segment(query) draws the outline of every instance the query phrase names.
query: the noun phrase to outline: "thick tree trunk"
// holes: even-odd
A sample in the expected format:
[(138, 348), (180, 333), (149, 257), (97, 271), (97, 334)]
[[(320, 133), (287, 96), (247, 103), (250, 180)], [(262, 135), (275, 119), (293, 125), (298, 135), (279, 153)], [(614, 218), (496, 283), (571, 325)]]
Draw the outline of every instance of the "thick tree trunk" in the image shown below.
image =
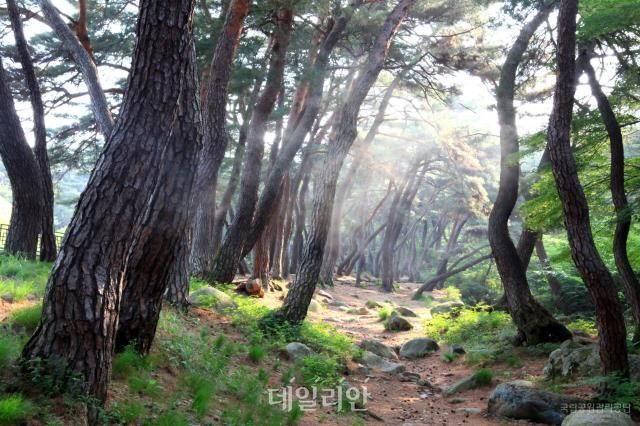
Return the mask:
[(627, 377), (629, 369), (626, 342), (626, 331), (621, 304), (617, 297), (614, 281), (596, 249), (590, 225), (588, 204), (579, 180), (576, 162), (572, 152), (570, 136), (575, 87), (576, 18), (578, 7), (578, 0), (561, 0), (558, 19), (557, 73), (553, 109), (548, 128), (548, 144), (552, 168), (559, 196), (563, 206), (564, 220), (573, 259), (579, 272), (589, 291), (596, 310), (601, 362), (605, 374), (616, 373)]
[(23, 256), (35, 260), (38, 236), (42, 227), (43, 199), (42, 181), (38, 164), (33, 152), (27, 142), (17, 114), (2, 62), (0, 57), (0, 154), (11, 184), (13, 202), (9, 229), (5, 245), (5, 251), (11, 254)]
[(210, 270), (215, 254), (214, 242), (215, 202), (215, 195), (218, 171), (224, 157), (228, 142), (228, 137), (225, 124), (228, 86), (236, 50), (242, 30), (244, 20), (249, 10), (249, 0), (233, 0), (229, 5), (222, 30), (217, 42), (205, 85), (203, 106), (203, 141), (204, 147), (199, 158), (194, 196), (191, 202), (194, 213), (190, 261), (196, 275), (201, 275)]
[(166, 300), (174, 306), (180, 308), (184, 308), (190, 305), (189, 296), (189, 269), (190, 265), (189, 258), (189, 250), (191, 242), (191, 236), (189, 235), (191, 231), (191, 227), (187, 227), (186, 232), (186, 238), (182, 238), (176, 252), (176, 259), (173, 263), (167, 277), (167, 288), (165, 296)]
[(54, 199), (53, 186), (47, 151), (46, 130), (44, 118), (44, 108), (39, 86), (31, 57), (24, 34), (18, 6), (15, 0), (7, 0), (7, 5), (22, 69), (29, 92), (33, 111), (35, 140), (35, 157), (39, 168), (42, 181), (42, 188), (41, 192), (42, 198), (42, 223), (40, 245), (40, 261), (53, 261), (57, 255), (57, 251), (54, 230)]
[(530, 291), (525, 269), (515, 246), (509, 234), (508, 221), (518, 198), (519, 164), (517, 157), (519, 149), (513, 101), (514, 95), (516, 71), (532, 37), (538, 27), (549, 15), (551, 7), (546, 7), (523, 27), (514, 44), (509, 51), (501, 72), (499, 84), (497, 88), (497, 106), (500, 124), (501, 168), (499, 190), (489, 220), (489, 239), (496, 264), (505, 292), (509, 312), (518, 330), (517, 342), (532, 345), (544, 342), (562, 341), (571, 337), (571, 333), (561, 324), (554, 319), (550, 313), (536, 301)]
[(640, 283), (629, 261), (627, 250), (627, 241), (631, 225), (631, 217), (625, 189), (625, 170), (624, 147), (622, 133), (619, 123), (606, 95), (603, 91), (596, 77), (596, 73), (590, 63), (591, 47), (581, 48), (579, 59), (580, 68), (587, 74), (592, 94), (596, 99), (602, 120), (606, 128), (610, 140), (611, 164), (610, 186), (617, 219), (613, 242), (613, 250), (616, 266), (625, 290), (626, 297), (631, 308), (635, 324), (633, 342), (640, 342)]
[(247, 138), (247, 151), (241, 181), (241, 191), (235, 217), (215, 258), (212, 272), (206, 274), (207, 281), (223, 283), (232, 281), (242, 256), (249, 229), (251, 225), (258, 197), (261, 165), (264, 151), (264, 137), (267, 123), (276, 103), (282, 84), (287, 51), (292, 29), (293, 13), (291, 9), (281, 8), (275, 13), (276, 27), (274, 35), (271, 55), (270, 66), (263, 91), (252, 115), (250, 127)]
[[(56, 367), (62, 361), (68, 370), (81, 375), (88, 394), (99, 402), (104, 402), (111, 371), (112, 357), (121, 308), (126, 311), (127, 307), (121, 300), (122, 291), (132, 293), (133, 288), (157, 292), (161, 298), (165, 288), (157, 288), (164, 279), (186, 225), (184, 206), (188, 205), (196, 158), (200, 145), (200, 117), (195, 76), (195, 54), (192, 35), (193, 0), (144, 0), (140, 3), (136, 43), (129, 80), (119, 119), (107, 142), (80, 200), (48, 282), (41, 322), (23, 350), (23, 361), (27, 363), (35, 359), (54, 360)], [(155, 306), (144, 307), (154, 311)]]
[(317, 189), (313, 206), (312, 221), (309, 237), (305, 246), (301, 263), (298, 269), (295, 281), (288, 293), (281, 311), (281, 318), (294, 324), (304, 319), (318, 279), (327, 237), (328, 228), (332, 212), (337, 179), (344, 160), (357, 134), (357, 119), (360, 108), (369, 90), (379, 75), (392, 39), (415, 0), (400, 0), (389, 15), (380, 29), (366, 61), (340, 109), (333, 127), (328, 147), (327, 158), (318, 180)]
[(95, 118), (99, 128), (106, 140), (109, 137), (114, 125), (114, 121), (108, 106), (104, 92), (99, 81), (97, 68), (92, 58), (73, 32), (63, 21), (54, 5), (48, 0), (38, 0), (44, 16), (50, 25), (72, 57), (79, 69), (87, 86)]

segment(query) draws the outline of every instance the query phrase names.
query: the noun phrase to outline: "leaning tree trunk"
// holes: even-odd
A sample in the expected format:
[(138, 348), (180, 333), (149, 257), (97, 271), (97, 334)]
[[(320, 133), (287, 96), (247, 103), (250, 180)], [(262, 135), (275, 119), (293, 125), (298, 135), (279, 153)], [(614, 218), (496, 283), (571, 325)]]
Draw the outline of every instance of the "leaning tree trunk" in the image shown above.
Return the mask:
[[(183, 207), (187, 203), (200, 142), (200, 117), (195, 76), (195, 55), (192, 33), (194, 0), (142, 0), (139, 9), (136, 44), (127, 88), (118, 121), (107, 142), (80, 200), (48, 282), (41, 321), (23, 350), (22, 359), (27, 365), (35, 359), (56, 361), (50, 366), (65, 367), (70, 378), (78, 373), (86, 387), (86, 393), (100, 404), (106, 399), (120, 309), (122, 292), (139, 286), (149, 292), (156, 283), (126, 280), (140, 278), (163, 279), (186, 225)], [(95, 423), (95, 412), (91, 409), (89, 422)], [(163, 288), (157, 290), (162, 297)]]
[(42, 182), (39, 167), (33, 152), (27, 142), (17, 114), (2, 62), (0, 57), (0, 156), (7, 172), (11, 185), (13, 202), (9, 229), (5, 245), (5, 251), (11, 254), (24, 256), (30, 259), (35, 259), (37, 246), (38, 235), (42, 227), (43, 197)]
[(97, 68), (92, 58), (73, 32), (65, 23), (60, 16), (59, 12), (50, 0), (38, 0), (44, 16), (53, 30), (63, 43), (78, 67), (82, 75), (87, 86), (95, 118), (99, 128), (106, 140), (109, 137), (114, 125), (114, 122), (106, 100), (105, 94), (99, 81)]
[(553, 108), (548, 128), (548, 144), (553, 173), (559, 197), (563, 207), (565, 225), (574, 262), (590, 294), (595, 307), (599, 335), (600, 359), (605, 374), (616, 373), (628, 377), (629, 367), (626, 343), (626, 329), (621, 305), (616, 293), (614, 280), (601, 258), (596, 248), (590, 225), (588, 204), (578, 176), (577, 167), (570, 141), (570, 136), (575, 87), (576, 16), (578, 9), (578, 0), (561, 0), (558, 18), (557, 71)]
[(287, 8), (281, 8), (276, 12), (274, 17), (277, 23), (277, 27), (274, 33), (270, 65), (264, 88), (252, 115), (250, 127), (247, 138), (247, 148), (241, 182), (241, 190), (235, 217), (215, 258), (211, 272), (206, 274), (207, 280), (212, 283), (223, 283), (232, 281), (242, 257), (244, 247), (254, 214), (255, 209), (258, 198), (261, 164), (264, 151), (264, 137), (268, 120), (273, 110), (282, 86), (286, 55), (292, 29), (293, 11)]
[(223, 160), (228, 143), (228, 137), (226, 129), (226, 110), (228, 88), (233, 62), (245, 19), (249, 9), (249, 0), (233, 0), (229, 5), (215, 49), (204, 90), (203, 139), (203, 150), (199, 157), (193, 198), (191, 202), (193, 211), (193, 219), (190, 261), (195, 272), (199, 275), (210, 269), (215, 253), (214, 249), (215, 195), (218, 171)]
[(344, 160), (357, 134), (357, 119), (360, 108), (369, 90), (377, 78), (383, 65), (388, 49), (395, 34), (415, 0), (400, 0), (389, 15), (380, 29), (366, 61), (340, 109), (332, 129), (326, 161), (318, 180), (312, 215), (311, 227), (296, 278), (286, 298), (280, 314), (283, 320), (296, 323), (304, 319), (319, 276), (334, 200), (338, 176)]
[(552, 341), (562, 341), (571, 337), (571, 333), (534, 299), (530, 291), (525, 269), (509, 233), (508, 222), (518, 197), (519, 165), (517, 158), (519, 149), (513, 101), (514, 96), (516, 72), (530, 39), (538, 27), (549, 15), (551, 7), (545, 7), (528, 23), (523, 28), (509, 52), (502, 68), (497, 93), (497, 107), (500, 125), (501, 169), (498, 194), (489, 218), (489, 239), (496, 264), (505, 292), (508, 310), (518, 330), (517, 343), (525, 342), (529, 345)]
[(47, 151), (46, 130), (44, 118), (44, 109), (39, 86), (23, 30), (22, 23), (16, 0), (7, 0), (7, 6), (16, 43), (16, 47), (29, 93), (33, 111), (35, 140), (35, 156), (40, 172), (41, 182), (42, 209), (41, 214), (42, 218), (40, 252), (40, 260), (47, 261), (53, 261), (57, 253), (54, 229), (54, 197), (52, 180)]
[(592, 93), (596, 99), (602, 120), (606, 128), (610, 140), (611, 162), (610, 186), (617, 219), (613, 242), (613, 253), (617, 269), (624, 287), (626, 296), (630, 305), (635, 324), (633, 342), (640, 342), (640, 283), (629, 261), (627, 250), (627, 241), (631, 225), (631, 215), (625, 189), (624, 174), (625, 164), (623, 139), (621, 129), (615, 114), (596, 77), (595, 71), (590, 63), (591, 47), (580, 49), (579, 64), (582, 69), (587, 74)]

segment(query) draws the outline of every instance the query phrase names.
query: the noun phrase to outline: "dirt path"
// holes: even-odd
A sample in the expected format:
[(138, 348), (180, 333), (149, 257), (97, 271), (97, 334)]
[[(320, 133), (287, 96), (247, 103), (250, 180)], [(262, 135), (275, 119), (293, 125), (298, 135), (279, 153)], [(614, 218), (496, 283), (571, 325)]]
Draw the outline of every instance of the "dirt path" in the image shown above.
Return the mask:
[[(364, 339), (376, 339), (391, 347), (398, 346), (413, 338), (425, 337), (424, 322), (430, 315), (430, 310), (420, 301), (410, 299), (418, 284), (403, 283), (395, 294), (382, 293), (376, 288), (356, 288), (351, 278), (338, 279), (334, 288), (322, 290), (333, 297), (334, 304), (321, 303), (324, 308), (319, 312), (309, 312), (308, 320), (329, 323), (358, 342)], [(367, 424), (403, 425), (459, 425), (534, 424), (527, 422), (512, 422), (488, 417), (486, 413), (487, 399), (493, 387), (472, 390), (444, 398), (440, 393), (430, 391), (411, 381), (404, 382), (395, 376), (374, 372), (367, 375), (355, 373), (347, 379), (356, 386), (365, 386), (372, 399), (366, 404), (370, 411), (383, 420), (368, 419)], [(440, 351), (424, 358), (413, 360), (400, 360), (408, 372), (416, 373), (436, 386), (442, 388), (452, 384), (460, 379), (473, 373), (474, 369), (461, 361), (447, 363), (442, 360), (440, 355), (445, 348), (441, 347)], [(402, 332), (386, 332), (374, 309), (367, 315), (355, 315), (346, 311), (350, 308), (363, 308), (367, 301), (372, 301), (406, 307), (418, 314), (417, 318), (406, 317), (413, 325), (413, 330)], [(526, 360), (521, 368), (509, 368), (509, 380), (528, 379), (541, 373), (544, 359)], [(274, 308), (281, 304), (281, 293), (276, 292), (268, 295), (263, 301)], [(313, 415), (305, 416), (304, 424), (323, 424), (323, 414), (319, 413), (314, 420)], [(314, 299), (320, 302), (327, 299), (316, 292)], [(344, 306), (336, 306), (335, 301), (342, 302)]]

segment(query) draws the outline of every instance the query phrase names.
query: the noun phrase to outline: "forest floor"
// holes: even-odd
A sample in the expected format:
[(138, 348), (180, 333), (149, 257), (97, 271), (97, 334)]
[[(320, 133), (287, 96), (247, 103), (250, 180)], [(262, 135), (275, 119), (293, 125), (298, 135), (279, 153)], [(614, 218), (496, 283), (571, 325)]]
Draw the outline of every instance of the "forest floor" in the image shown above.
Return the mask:
[[(447, 301), (449, 294), (437, 290), (421, 301), (410, 299), (418, 284), (401, 282), (393, 294), (382, 293), (378, 284), (371, 282), (357, 288), (352, 277), (339, 277), (332, 288), (318, 289), (314, 298), (316, 306), (300, 329), (283, 331), (282, 335), (268, 336), (259, 326), (261, 319), (280, 306), (287, 290), (270, 292), (262, 299), (235, 294), (231, 285), (224, 288), (236, 304), (233, 310), (217, 310), (210, 306), (192, 307), (185, 313), (168, 308), (163, 311), (150, 356), (140, 357), (132, 349), (116, 356), (108, 403), (104, 413), (104, 424), (157, 425), (175, 426), (220, 424), (241, 425), (288, 425), (463, 425), (532, 424), (524, 421), (515, 422), (491, 417), (486, 414), (488, 396), (498, 383), (520, 379), (527, 380), (541, 387), (551, 387), (542, 380), (542, 370), (554, 345), (541, 348), (512, 348), (504, 338), (512, 330), (507, 314), (480, 312), (477, 317), (431, 315), (433, 303)], [(0, 280), (17, 298), (12, 301), (0, 300), (0, 421), (6, 413), (2, 402), (12, 398), (22, 400), (23, 413), (14, 413), (19, 420), (0, 424), (56, 425), (79, 425), (77, 401), (72, 398), (48, 398), (46, 387), (55, 384), (55, 377), (39, 376), (32, 378), (42, 390), (36, 391), (36, 386), (19, 382), (15, 361), (21, 348), (38, 321), (47, 268), (31, 271), (24, 265), (0, 265)], [(387, 374), (375, 369), (365, 369), (351, 358), (359, 358), (353, 346), (364, 339), (373, 339), (395, 348), (416, 337), (431, 337), (438, 341), (441, 349), (423, 358), (394, 360), (432, 385), (434, 390), (395, 374)], [(268, 388), (277, 391), (291, 384), (296, 391), (307, 387), (334, 388), (341, 383), (344, 387), (366, 390), (368, 396), (364, 406), (368, 412), (337, 412), (335, 404), (304, 411), (298, 406), (288, 412), (265, 398)], [(475, 373), (479, 369), (490, 370), (489, 385), (445, 397), (439, 390)], [(382, 320), (390, 310), (399, 307), (409, 308), (417, 317), (406, 317), (414, 327), (408, 331), (386, 331)], [(282, 348), (290, 341), (303, 342), (317, 354), (293, 363)], [(465, 355), (447, 358), (447, 338), (467, 350)], [(552, 390), (584, 396), (590, 391), (587, 387), (558, 387)], [(10, 280), (2, 281), (3, 271), (11, 266), (20, 272)], [(194, 288), (206, 288), (206, 283), (194, 282)]]

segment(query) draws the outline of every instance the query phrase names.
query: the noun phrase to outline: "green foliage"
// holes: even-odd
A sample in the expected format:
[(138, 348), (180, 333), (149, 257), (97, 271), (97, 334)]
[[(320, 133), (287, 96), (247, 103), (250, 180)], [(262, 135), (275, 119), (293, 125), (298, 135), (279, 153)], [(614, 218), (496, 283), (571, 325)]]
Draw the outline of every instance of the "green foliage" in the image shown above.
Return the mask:
[(133, 394), (139, 394), (148, 396), (152, 398), (156, 398), (159, 397), (162, 391), (162, 388), (155, 378), (154, 380), (148, 373), (138, 372), (139, 373), (132, 375), (134, 376), (129, 377), (128, 382), (129, 391)]
[(591, 336), (597, 336), (598, 334), (597, 327), (594, 320), (592, 319), (577, 318), (567, 324), (567, 328), (571, 331), (579, 331), (587, 334)]
[(486, 368), (480, 368), (475, 371), (473, 375), (475, 381), (477, 385), (482, 386), (490, 386), (495, 375), (494, 371), (490, 369)]
[(458, 356), (458, 354), (453, 352), (444, 352), (441, 357), (444, 362), (449, 363), (453, 362)]
[(623, 31), (629, 27), (636, 26), (640, 20), (640, 11), (637, 0), (584, 0), (580, 2), (580, 10), (581, 24), (578, 31), (578, 36), (584, 40), (590, 40), (594, 38), (619, 31)]
[(148, 371), (152, 369), (153, 365), (149, 357), (143, 357), (136, 351), (133, 345), (129, 345), (120, 353), (115, 355), (113, 365), (113, 376), (119, 378), (123, 378), (128, 376), (138, 370), (143, 370)]
[(163, 426), (191, 426), (188, 417), (183, 413), (174, 409), (172, 409), (153, 420), (153, 423), (148, 422), (144, 425)]
[(20, 301), (32, 296), (40, 298), (43, 294), (51, 267), (51, 263), (30, 261), (11, 256), (0, 256), (0, 294), (11, 293), (15, 301)]
[(378, 317), (379, 321), (386, 321), (390, 316), (393, 311), (393, 308), (387, 305), (382, 308), (378, 311)]
[(0, 335), (0, 371), (2, 371), (15, 361), (20, 352), (21, 343), (16, 335), (8, 333)]
[(29, 414), (32, 410), (32, 405), (29, 401), (25, 399), (19, 394), (10, 394), (0, 399), (0, 425), (7, 425), (20, 424), (24, 422)]
[(248, 356), (253, 362), (258, 363), (266, 356), (266, 352), (263, 346), (257, 345), (254, 344), (249, 347)]
[(30, 306), (18, 309), (11, 312), (9, 319), (11, 324), (16, 327), (20, 327), (26, 330), (34, 330), (39, 323), (42, 312), (42, 305), (38, 304), (36, 305)]
[(438, 314), (433, 315), (433, 319), (425, 322), (425, 332), (431, 338), (451, 344), (462, 344), (469, 345), (475, 343), (492, 343), (499, 337), (514, 330), (510, 317), (507, 313), (496, 311), (490, 312), (486, 311), (484, 306), (480, 305), (473, 308), (464, 308), (455, 314), (450, 313)]
[(201, 419), (208, 411), (211, 401), (214, 399), (216, 391), (216, 385), (208, 378), (192, 374), (187, 381), (193, 396), (192, 408), (193, 408), (198, 418)]
[(589, 385), (596, 386), (605, 385), (607, 391), (600, 396), (605, 402), (616, 404), (629, 404), (635, 410), (640, 409), (640, 381), (623, 378), (616, 375), (611, 375), (607, 376), (599, 376), (582, 379), (579, 383), (583, 385)]
[(370, 309), (377, 309), (379, 306), (380, 305), (376, 302), (371, 300), (367, 300), (366, 305), (367, 308)]
[(444, 298), (441, 300), (442, 302), (455, 301), (461, 301), (462, 299), (461, 291), (457, 288), (453, 286), (447, 286), (442, 289), (442, 290), (445, 294)]
[(146, 408), (142, 402), (135, 400), (129, 400), (115, 403), (111, 410), (111, 417), (114, 417), (114, 422), (121, 422), (127, 424), (137, 424), (146, 417)]
[(342, 366), (335, 358), (319, 354), (304, 357), (301, 362), (300, 375), (300, 383), (306, 387), (316, 386), (322, 388), (334, 388), (340, 383)]

